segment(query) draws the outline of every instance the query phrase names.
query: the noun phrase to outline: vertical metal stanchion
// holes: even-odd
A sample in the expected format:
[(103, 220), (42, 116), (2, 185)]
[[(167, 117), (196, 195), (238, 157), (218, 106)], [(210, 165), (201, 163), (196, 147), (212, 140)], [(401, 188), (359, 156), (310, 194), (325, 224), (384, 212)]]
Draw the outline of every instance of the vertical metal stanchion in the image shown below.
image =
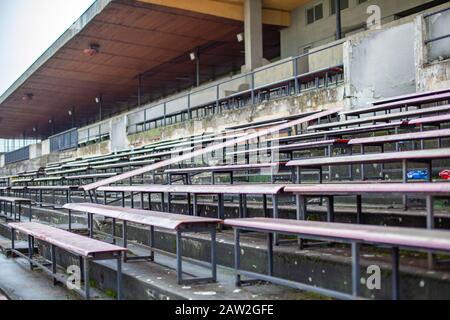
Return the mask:
[[(127, 222), (125, 221), (123, 221), (122, 233), (123, 237), (123, 246), (124, 248), (128, 248), (128, 244), (127, 235), (128, 234), (127, 229)], [(123, 261), (126, 262), (127, 262), (127, 252), (124, 252), (123, 255)]]
[(269, 276), (273, 276), (274, 274), (274, 267), (273, 252), (273, 248), (274, 238), (272, 233), (268, 233), (267, 235), (268, 259), (268, 272)]
[[(52, 274), (55, 275), (56, 275), (57, 271), (56, 256), (56, 250), (54, 245), (51, 245), (50, 248), (51, 259), (52, 267)], [(54, 276), (53, 281), (53, 282), (55, 286), (57, 282), (55, 277)]]
[(182, 283), (182, 272), (183, 274), (182, 267), (182, 236), (181, 231), (178, 230), (176, 234), (176, 249), (177, 269), (177, 280), (179, 285), (183, 284)]
[(214, 225), (211, 229), (211, 259), (212, 275), (212, 279), (215, 283), (217, 280), (217, 261), (216, 234), (216, 229)]
[(394, 300), (398, 300), (399, 298), (400, 293), (399, 288), (399, 276), (400, 278), (399, 269), (399, 248), (395, 247), (393, 248), (392, 249), (392, 299)]
[(122, 300), (123, 299), (122, 280), (122, 257), (120, 253), (117, 258), (117, 298), (118, 300)]
[(362, 197), (361, 195), (357, 195), (356, 198), (356, 205), (357, 209), (356, 216), (356, 220), (357, 224), (361, 224), (362, 222)]
[(33, 242), (32, 237), (31, 235), (28, 235), (28, 256), (29, 260), (30, 270), (33, 270), (33, 262), (32, 262), (34, 250)]
[(154, 226), (150, 226), (150, 230), (149, 234), (150, 236), (149, 243), (151, 251), (150, 252), (150, 260), (153, 261), (155, 260), (154, 254), (154, 250), (153, 250), (155, 246), (155, 235)]
[(89, 260), (88, 258), (84, 258), (84, 280), (85, 292), (85, 296), (86, 300), (90, 300), (90, 286), (89, 267)]
[(235, 246), (234, 250), (235, 260), (235, 266), (234, 264), (235, 270), (235, 285), (239, 287), (241, 286), (241, 277), (239, 273), (240, 267), (240, 256), (241, 252), (240, 243), (240, 230), (235, 228), (234, 232), (234, 236)]
[(361, 281), (360, 272), (360, 247), (359, 243), (355, 242), (354, 241), (351, 245), (352, 249), (352, 293), (354, 297), (358, 297), (360, 294), (360, 279)]
[[(434, 229), (435, 227), (434, 205), (434, 198), (431, 194), (426, 197), (427, 217), (427, 229)], [(431, 253), (428, 253), (428, 265), (429, 269), (433, 269), (435, 265), (435, 255)]]

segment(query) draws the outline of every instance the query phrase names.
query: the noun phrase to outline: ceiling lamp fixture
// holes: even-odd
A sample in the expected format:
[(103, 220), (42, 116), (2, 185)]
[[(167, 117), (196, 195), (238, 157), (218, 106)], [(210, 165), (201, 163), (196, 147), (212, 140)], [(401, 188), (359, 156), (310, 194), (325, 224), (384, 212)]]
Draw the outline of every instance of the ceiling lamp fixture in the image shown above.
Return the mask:
[(191, 61), (193, 61), (197, 60), (198, 56), (198, 53), (196, 52), (191, 52), (189, 55)]
[(87, 49), (86, 49), (83, 51), (86, 56), (91, 57), (97, 55), (100, 51), (99, 52), (100, 46), (101, 45), (95, 44), (90, 44), (90, 47)]
[(33, 99), (34, 95), (32, 93), (29, 93), (25, 94), (22, 98), (23, 101), (31, 101)]

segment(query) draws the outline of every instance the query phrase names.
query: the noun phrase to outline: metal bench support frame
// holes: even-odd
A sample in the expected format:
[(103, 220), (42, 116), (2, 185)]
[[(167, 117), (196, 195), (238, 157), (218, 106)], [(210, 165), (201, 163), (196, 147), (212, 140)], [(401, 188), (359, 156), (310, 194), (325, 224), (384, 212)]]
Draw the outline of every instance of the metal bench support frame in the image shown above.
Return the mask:
[[(63, 283), (67, 280), (57, 273), (56, 246), (50, 243), (51, 269), (45, 263), (41, 263), (34, 259), (35, 238), (28, 234), (28, 254), (26, 255), (15, 249), (16, 230), (11, 227), (11, 255), (13, 259), (15, 255), (21, 257), (29, 261), (30, 265), (30, 270), (34, 270), (34, 268), (38, 267), (52, 277), (55, 285), (58, 282)], [(90, 300), (91, 296), (90, 291), (90, 278), (89, 265), (92, 261), (109, 260), (116, 259), (117, 263), (117, 300), (123, 300), (122, 279), (122, 253), (114, 253), (112, 254), (102, 254), (97, 257), (95, 255), (86, 257), (78, 256), (80, 263), (80, 267), (82, 274), (82, 279), (84, 283), (84, 290), (73, 290), (82, 295), (86, 300)], [(39, 240), (39, 241), (43, 242), (45, 241)]]
[[(274, 242), (274, 233), (277, 230), (263, 230), (252, 228), (238, 227), (234, 227), (234, 254), (235, 284), (237, 287), (260, 280), (305, 291), (311, 292), (342, 300), (363, 299), (361, 296), (361, 277), (360, 246), (359, 242), (342, 239), (332, 238), (323, 239), (322, 237), (317, 237), (308, 235), (292, 234), (288, 234), (311, 240), (323, 240), (343, 243), (351, 245), (351, 250), (352, 254), (351, 261), (351, 272), (352, 286), (351, 293), (346, 293), (324, 288), (320, 288), (315, 286), (284, 279), (277, 277), (274, 271), (274, 252), (273, 248)], [(263, 233), (267, 235), (267, 274), (261, 274), (254, 272), (241, 269), (241, 250), (240, 237), (241, 233), (246, 231)], [(399, 282), (399, 251), (398, 247), (392, 247), (392, 273), (391, 277), (392, 287), (392, 300), (398, 300), (400, 291)], [(253, 280), (242, 280), (243, 275)]]
[[(204, 283), (215, 283), (217, 280), (217, 270), (216, 229), (216, 225), (198, 226), (189, 225), (189, 227), (177, 230), (176, 235), (176, 254), (177, 266), (176, 270), (177, 276), (177, 280), (180, 285), (184, 285)], [(202, 232), (209, 232), (211, 237), (211, 277), (203, 278), (199, 278), (183, 279), (182, 264), (182, 240), (183, 234), (190, 233), (200, 233)], [(149, 231), (150, 256), (144, 256), (128, 257), (126, 251), (123, 255), (123, 262), (125, 263), (129, 261), (143, 260), (148, 261), (154, 261), (154, 252), (160, 252), (167, 255), (167, 252), (154, 247), (155, 241), (155, 228), (151, 225)], [(127, 221), (122, 221), (122, 239), (124, 248), (128, 248), (128, 225)], [(87, 213), (87, 218), (89, 233), (90, 238), (94, 238), (94, 214), (90, 213)], [(116, 227), (117, 219), (113, 219), (112, 234), (113, 242), (115, 245), (117, 237), (116, 234)], [(69, 215), (72, 215), (72, 210), (69, 210)]]

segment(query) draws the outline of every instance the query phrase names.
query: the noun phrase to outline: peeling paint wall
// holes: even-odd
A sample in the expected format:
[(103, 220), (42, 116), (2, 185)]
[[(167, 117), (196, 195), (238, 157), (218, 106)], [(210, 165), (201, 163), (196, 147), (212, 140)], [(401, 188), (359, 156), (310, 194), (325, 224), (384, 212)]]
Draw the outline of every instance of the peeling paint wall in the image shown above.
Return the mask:
[(415, 80), (416, 75), (415, 70), (414, 39), (414, 23), (408, 23), (377, 31), (367, 32), (353, 36), (347, 41), (346, 64), (345, 63), (348, 88), (347, 94), (352, 98), (352, 107), (362, 107), (368, 103), (378, 99), (411, 93), (414, 93), (416, 89)]

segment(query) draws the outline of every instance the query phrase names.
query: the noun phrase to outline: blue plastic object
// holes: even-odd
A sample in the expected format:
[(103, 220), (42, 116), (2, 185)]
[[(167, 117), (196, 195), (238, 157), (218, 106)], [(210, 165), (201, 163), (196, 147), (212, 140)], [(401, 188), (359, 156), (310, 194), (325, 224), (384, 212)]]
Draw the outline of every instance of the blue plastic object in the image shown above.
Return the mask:
[(407, 178), (411, 180), (427, 180), (428, 178), (428, 171), (424, 170), (416, 170), (414, 171), (409, 171), (407, 174)]

